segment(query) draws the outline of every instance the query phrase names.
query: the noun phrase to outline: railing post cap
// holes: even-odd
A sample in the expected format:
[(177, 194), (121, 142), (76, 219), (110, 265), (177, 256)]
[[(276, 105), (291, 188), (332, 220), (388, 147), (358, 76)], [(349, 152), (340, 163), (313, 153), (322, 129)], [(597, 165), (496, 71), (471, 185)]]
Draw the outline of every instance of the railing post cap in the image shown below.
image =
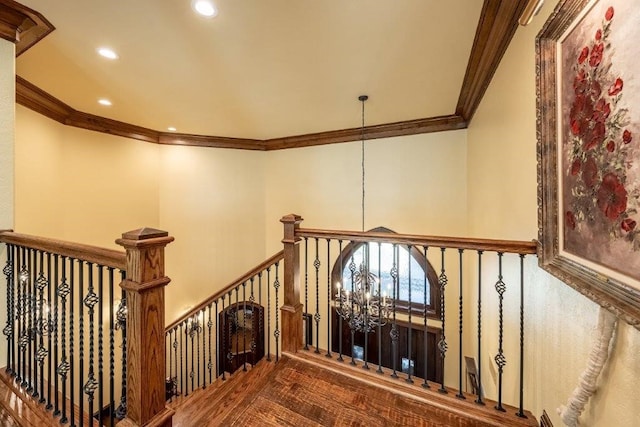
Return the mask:
[(144, 227), (142, 228), (123, 233), (121, 238), (116, 240), (116, 243), (127, 248), (140, 247), (161, 246), (165, 246), (173, 241), (175, 239), (167, 234), (169, 232), (148, 227)]
[(303, 219), (300, 215), (294, 214), (288, 214), (290, 215), (286, 215), (281, 218), (280, 222), (285, 223), (291, 223), (298, 224), (303, 221)]

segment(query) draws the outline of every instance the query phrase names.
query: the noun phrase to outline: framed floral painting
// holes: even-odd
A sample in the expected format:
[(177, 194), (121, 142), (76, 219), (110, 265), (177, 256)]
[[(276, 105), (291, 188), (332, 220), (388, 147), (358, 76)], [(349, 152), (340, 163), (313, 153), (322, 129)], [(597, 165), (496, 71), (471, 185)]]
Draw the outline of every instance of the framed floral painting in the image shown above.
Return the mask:
[(640, 329), (640, 66), (640, 9), (633, 0), (562, 0), (556, 7), (536, 39), (536, 54), (538, 135), (539, 262), (543, 268)]

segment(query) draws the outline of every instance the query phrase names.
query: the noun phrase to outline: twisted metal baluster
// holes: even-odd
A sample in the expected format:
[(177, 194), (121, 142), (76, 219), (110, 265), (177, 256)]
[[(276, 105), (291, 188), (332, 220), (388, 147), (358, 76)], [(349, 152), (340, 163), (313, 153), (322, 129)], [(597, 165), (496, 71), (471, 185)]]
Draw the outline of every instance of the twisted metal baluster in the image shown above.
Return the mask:
[[(429, 295), (429, 303), (431, 303), (430, 287), (429, 286), (427, 273), (429, 269), (425, 268), (424, 273), (424, 282), (423, 286), (424, 298), (423, 302), (424, 306), (423, 313), (423, 334), (424, 356), (424, 380), (422, 384), (422, 388), (430, 388), (428, 381), (428, 336), (427, 313), (428, 313), (427, 306), (427, 295)], [(423, 245), (424, 254), (424, 258), (426, 262), (426, 266), (430, 265), (429, 264), (427, 256), (428, 256), (428, 247)]]
[(519, 409), (516, 415), (521, 418), (527, 418), (524, 412), (523, 405), (524, 395), (523, 397), (524, 389), (524, 260), (525, 254), (520, 254), (520, 324), (520, 356), (519, 387)]
[(114, 427), (115, 415), (115, 392), (114, 394), (115, 386), (115, 343), (114, 334), (115, 327), (113, 306), (114, 307), (114, 267), (107, 267), (108, 274), (109, 322), (109, 409), (110, 427)]
[(257, 363), (256, 358), (256, 350), (257, 346), (256, 341), (256, 336), (257, 332), (254, 327), (255, 315), (255, 307), (254, 284), (254, 280), (255, 276), (250, 279), (250, 296), (251, 318), (252, 325), (251, 330), (251, 340), (250, 347), (252, 355), (251, 363), (253, 367)]
[[(229, 298), (229, 309), (225, 316), (229, 319), (228, 324), (229, 343), (227, 355), (227, 360), (229, 368), (230, 376), (234, 372), (231, 372), (231, 363), (233, 359), (232, 349), (233, 343), (233, 326), (234, 328), (233, 320), (231, 317), (232, 295), (232, 291), (228, 292)], [(236, 298), (236, 309), (237, 307), (237, 296)], [(237, 346), (237, 339), (236, 344)], [(237, 348), (236, 351), (237, 353)]]
[[(220, 344), (219, 339), (219, 330), (220, 328), (218, 314), (218, 300), (217, 298), (214, 302), (215, 309), (214, 314), (214, 328), (216, 347), (216, 353), (218, 352), (219, 346)], [(217, 353), (216, 355), (216, 370), (218, 369), (219, 369)], [(217, 371), (216, 371), (216, 379), (219, 375)], [(212, 364), (212, 361), (210, 357), (210, 364)]]
[(14, 315), (13, 312), (13, 268), (14, 270), (13, 261), (13, 244), (7, 244), (7, 260), (3, 272), (6, 278), (7, 296), (6, 300), (7, 304), (6, 310), (7, 314), (7, 321), (5, 326), (3, 332), (7, 340), (7, 354), (6, 371), (9, 375), (13, 373), (13, 360), (12, 362), (11, 357), (13, 346)]
[[(52, 409), (51, 392), (52, 376), (53, 376), (52, 372), (54, 366), (52, 358), (52, 332), (55, 327), (53, 324), (51, 304), (52, 304), (52, 291), (51, 280), (52, 276), (51, 259), (51, 254), (47, 252), (47, 277), (49, 282), (47, 288), (47, 300), (49, 309), (47, 315), (47, 323), (50, 327), (50, 331), (47, 337), (48, 350), (47, 361), (47, 404), (44, 408), (48, 410)], [(55, 284), (55, 277), (53, 282)]]
[[(48, 320), (44, 318), (44, 289), (49, 287), (49, 278), (44, 273), (44, 253), (39, 250), (39, 273), (36, 282), (36, 288), (39, 294), (38, 307), (38, 319), (36, 325), (36, 330), (39, 337), (39, 345), (36, 354), (36, 359), (40, 368), (40, 396), (39, 403), (43, 403), (46, 401), (44, 387), (44, 363), (48, 353), (48, 351), (44, 344), (44, 337), (49, 335), (49, 324)], [(34, 397), (38, 396), (37, 389), (34, 392)]]
[(478, 367), (477, 398), (474, 402), (480, 405), (485, 405), (482, 394), (482, 369), (481, 346), (482, 342), (481, 338), (482, 334), (482, 259), (483, 251), (478, 249), (478, 308), (477, 331), (478, 353)]
[(222, 306), (221, 315), (222, 325), (218, 325), (222, 331), (222, 337), (223, 347), (219, 346), (216, 350), (218, 355), (217, 356), (218, 370), (222, 369), (222, 380), (226, 380), (225, 367), (226, 365), (223, 358), (227, 355), (223, 355), (221, 351), (222, 347), (227, 348), (226, 333), (226, 324), (227, 318), (226, 320), (225, 301), (225, 296), (223, 293), (222, 298)]
[[(74, 367), (75, 363), (74, 328), (74, 298), (75, 276), (75, 258), (69, 258), (70, 279), (69, 308), (69, 359), (70, 367), (69, 374), (70, 380), (69, 384), (70, 394), (70, 401), (75, 402), (75, 386), (74, 376), (75, 372)], [(70, 422), (71, 426), (75, 426), (75, 411), (71, 410), (70, 413), (71, 418)]]
[(172, 349), (173, 355), (173, 364), (174, 362), (173, 373), (176, 375), (172, 377), (174, 380), (175, 388), (172, 392), (172, 397), (177, 396), (178, 376), (179, 375), (178, 368), (178, 353), (177, 355), (178, 347), (178, 326), (176, 325), (172, 331), (173, 340), (171, 345), (173, 350)]
[(98, 407), (101, 414), (104, 407), (103, 397), (104, 389), (104, 378), (103, 374), (104, 366), (103, 356), (104, 346), (103, 326), (104, 326), (103, 312), (104, 300), (103, 296), (104, 292), (104, 266), (98, 264), (97, 268), (98, 278), (98, 300), (100, 303), (98, 306), (98, 382), (99, 386), (98, 401)]
[[(95, 309), (94, 308), (97, 303), (101, 302), (94, 291), (93, 280), (93, 264), (88, 261), (88, 291), (83, 304), (88, 308), (89, 322), (89, 367), (88, 378), (83, 389), (84, 393), (88, 396), (89, 414), (93, 415), (94, 412), (93, 407), (95, 390), (98, 388), (98, 382), (95, 378), (94, 365), (95, 350), (94, 313)], [(100, 412), (102, 408), (100, 405), (99, 410)], [(103, 306), (99, 303), (99, 307)], [(84, 418), (80, 416), (81, 420)]]
[(24, 363), (26, 369), (22, 384), (23, 388), (26, 386), (26, 392), (29, 393), (33, 391), (33, 367), (31, 362), (34, 360), (32, 352), (32, 342), (34, 339), (34, 328), (35, 324), (34, 317), (35, 313), (33, 285), (36, 266), (33, 266), (32, 257), (35, 252), (31, 249), (28, 249), (27, 262), (27, 269), (29, 273), (29, 279), (26, 285), (27, 292), (25, 295), (25, 306), (28, 326), (27, 331), (28, 340), (27, 343), (27, 359)]
[[(378, 326), (377, 335), (378, 357), (378, 367), (376, 371), (379, 374), (383, 374), (384, 372), (382, 368), (382, 326), (383, 322), (382, 317), (383, 310), (378, 310)], [(382, 291), (381, 258), (381, 244), (382, 243), (378, 242), (378, 269), (377, 273), (378, 281), (378, 297), (383, 295)], [(384, 296), (383, 299), (384, 302)]]
[(273, 286), (275, 290), (275, 308), (276, 306), (275, 315), (275, 328), (274, 333), (276, 350), (276, 357), (275, 361), (278, 362), (279, 360), (279, 339), (280, 335), (279, 324), (279, 309), (278, 311), (279, 303), (279, 289), (280, 285), (279, 276), (279, 264), (277, 261), (275, 264), (275, 280)]
[(458, 249), (459, 255), (459, 390), (455, 397), (462, 399), (466, 399), (462, 391), (462, 380), (463, 376), (462, 372), (463, 346), (463, 255), (464, 249)]
[(16, 310), (15, 315), (17, 326), (17, 336), (16, 334), (17, 341), (13, 345), (17, 344), (17, 361), (13, 375), (18, 383), (21, 379), (22, 345), (22, 317), (23, 313), (22, 300), (22, 284), (24, 275), (23, 271), (26, 271), (26, 266), (23, 266), (22, 261), (24, 252), (24, 248), (18, 246), (17, 251), (17, 265), (19, 269), (16, 285), (16, 300), (14, 306)]
[[(343, 352), (342, 346), (343, 334), (343, 319), (341, 313), (343, 313), (343, 304), (341, 296), (341, 285), (344, 285), (344, 283), (338, 283), (336, 296), (339, 306), (339, 312), (337, 317), (338, 321), (338, 349), (339, 355), (337, 359), (338, 361), (343, 362), (344, 360), (342, 356)], [(340, 277), (340, 281), (343, 282), (343, 272), (344, 268), (343, 264), (342, 241), (343, 240), (339, 240), (339, 257)], [(306, 336), (305, 341), (306, 343)]]
[[(61, 330), (62, 352), (60, 364), (57, 367), (57, 374), (60, 376), (62, 385), (62, 396), (66, 396), (67, 374), (70, 368), (70, 365), (67, 359), (66, 346), (66, 329), (67, 297), (70, 292), (70, 288), (66, 278), (66, 257), (63, 255), (61, 260), (62, 266), (62, 280), (61, 284), (58, 288), (58, 296), (61, 300), (62, 309)], [(66, 413), (66, 405), (63, 401), (60, 423), (64, 423), (69, 422)], [(57, 393), (56, 394), (56, 409), (58, 408)], [(60, 413), (58, 409), (57, 413)]]
[(314, 318), (316, 326), (316, 340), (315, 353), (318, 354), (320, 353), (319, 346), (319, 323), (321, 319), (321, 316), (319, 312), (319, 269), (321, 265), (319, 258), (319, 253), (318, 249), (319, 239), (315, 237), (315, 258), (313, 263), (315, 270), (315, 279), (316, 301)]
[(413, 328), (412, 317), (412, 287), (411, 264), (411, 252), (412, 246), (407, 244), (408, 265), (407, 263), (408, 271), (408, 321), (409, 325), (408, 330), (408, 375), (405, 381), (412, 384), (414, 382), (412, 378), (411, 368), (411, 364), (413, 359), (412, 354), (412, 332)]
[[(305, 299), (304, 310), (305, 308), (305, 324), (307, 324), (306, 320), (308, 317), (308, 238), (304, 236), (304, 268), (305, 266), (304, 275)], [(308, 343), (306, 337), (308, 330), (305, 334), (304, 343), (304, 349), (309, 350)]]
[(324, 355), (329, 358), (333, 357), (332, 356), (331, 351), (331, 338), (332, 334), (331, 323), (331, 272), (330, 243), (330, 239), (328, 238), (326, 239), (327, 245), (327, 332), (327, 353)]
[[(84, 317), (83, 312), (84, 274), (84, 262), (78, 258), (79, 291), (78, 300), (79, 324), (79, 373), (78, 384), (79, 390), (78, 394), (80, 414), (84, 413), (83, 383), (84, 377)], [(75, 411), (71, 411), (72, 415), (71, 425), (75, 425)], [(84, 423), (84, 417), (80, 416), (80, 426), (83, 427)]]
[[(127, 355), (126, 351), (127, 345), (127, 300), (125, 291), (123, 289), (120, 304), (116, 313), (116, 318), (117, 322), (116, 327), (122, 331), (122, 346), (121, 344), (122, 352), (122, 385), (120, 402), (115, 412), (116, 419), (125, 419), (127, 412), (127, 398), (126, 394), (127, 390), (127, 377), (126, 373), (127, 359)], [(121, 271), (121, 280), (124, 281), (126, 272)]]
[[(59, 312), (59, 299), (60, 295), (59, 291), (61, 283), (59, 280), (59, 256), (54, 253), (54, 281), (55, 285), (54, 300), (54, 341), (53, 339), (55, 377), (54, 382), (54, 410), (53, 415), (56, 416), (60, 414), (59, 403), (59, 393), (58, 368), (60, 359), (59, 358), (58, 348), (59, 348), (58, 342), (59, 322), (58, 324)], [(63, 325), (62, 332), (65, 329)]]
[(267, 335), (266, 333), (267, 339), (267, 361), (271, 362), (270, 342), (271, 344), (271, 321), (270, 323), (271, 315), (271, 302), (270, 304), (271, 299), (270, 294), (271, 296), (270, 283), (271, 285), (270, 274), (271, 266), (267, 268)]
[(499, 297), (499, 328), (498, 353), (495, 357), (495, 361), (498, 366), (498, 400), (495, 409), (505, 413), (505, 410), (502, 405), (503, 373), (504, 367), (506, 364), (506, 358), (503, 351), (503, 296), (506, 290), (506, 286), (502, 279), (503, 279), (502, 272), (502, 260), (503, 254), (502, 252), (498, 252), (499, 267), (498, 280), (495, 287)]
[[(208, 358), (207, 367), (209, 374), (209, 383), (213, 382), (212, 381), (212, 370), (213, 366), (211, 352), (212, 354), (212, 329), (213, 325), (211, 313), (212, 303), (208, 304), (208, 319), (207, 323), (208, 333)], [(206, 387), (206, 380), (205, 382), (205, 389)]]
[[(263, 321), (263, 311), (260, 311), (262, 308), (262, 293), (263, 289), (262, 282), (262, 271), (258, 273), (258, 304), (260, 308), (259, 312), (259, 320), (258, 318), (259, 323), (258, 332), (256, 333), (261, 333), (259, 339), (262, 346), (262, 352), (264, 355), (264, 344)], [(269, 335), (266, 336), (269, 337)]]
[(505, 410), (502, 406), (502, 376), (504, 372), (504, 368), (507, 363), (507, 359), (504, 354), (502, 346), (504, 328), (503, 309), (504, 294), (507, 289), (507, 285), (502, 280), (502, 252), (498, 252), (498, 280), (496, 283), (496, 291), (498, 294), (498, 315), (499, 319), (498, 326), (498, 354), (496, 354), (495, 361), (498, 366), (498, 401), (495, 408), (499, 411), (505, 412)]
[(393, 319), (390, 334), (392, 342), (392, 373), (390, 376), (393, 378), (398, 378), (397, 371), (398, 345), (399, 332), (397, 327), (396, 308), (396, 301), (398, 297), (399, 286), (398, 255), (398, 249), (397, 244), (393, 244), (393, 262), (390, 274), (392, 279), (393, 287), (392, 310), (392, 317)]
[(441, 248), (441, 273), (438, 280), (440, 288), (441, 315), (442, 331), (441, 338), (439, 341), (438, 346), (441, 356), (441, 367), (443, 375), (443, 379), (440, 388), (437, 390), (442, 393), (448, 393), (448, 392), (444, 384), (445, 370), (445, 359), (448, 346), (446, 341), (445, 324), (445, 288), (448, 281), (445, 271), (445, 248)]
[(243, 323), (243, 329), (242, 333), (243, 341), (243, 371), (245, 372), (247, 371), (246, 364), (246, 281), (242, 282), (243, 298), (243, 317), (242, 315)]

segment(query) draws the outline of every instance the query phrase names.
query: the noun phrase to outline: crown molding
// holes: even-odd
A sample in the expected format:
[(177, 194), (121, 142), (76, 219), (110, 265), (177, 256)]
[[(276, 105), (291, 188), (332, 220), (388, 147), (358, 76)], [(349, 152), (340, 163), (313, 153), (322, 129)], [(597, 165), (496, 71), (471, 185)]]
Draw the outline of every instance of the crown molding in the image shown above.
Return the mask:
[[(370, 126), (283, 137), (264, 140), (162, 132), (79, 111), (22, 78), (16, 75), (16, 102), (63, 124), (89, 130), (158, 144), (208, 147), (268, 151), (357, 141), (363, 138), (367, 140), (462, 129), (467, 128), (518, 26), (518, 20), (526, 3), (509, 0), (485, 0), (483, 6), (455, 114)], [(11, 0), (0, 0), (0, 36), (9, 28), (15, 27), (15, 38), (25, 40), (27, 34), (42, 34), (35, 41), (16, 50), (16, 57), (52, 31), (54, 27), (41, 15)], [(5, 25), (5, 21), (11, 22), (14, 27)], [(34, 27), (41, 29), (32, 33)]]
[(16, 56), (19, 56), (47, 35), (52, 32), (55, 28), (46, 18), (39, 13), (23, 5), (12, 0), (0, 0), (0, 37), (13, 43), (16, 45)]
[(475, 38), (457, 105), (455, 114), (463, 117), (466, 121), (470, 122), (478, 107), (493, 77), (498, 66), (518, 27), (518, 21), (528, 2), (508, 0), (485, 0), (476, 32)]

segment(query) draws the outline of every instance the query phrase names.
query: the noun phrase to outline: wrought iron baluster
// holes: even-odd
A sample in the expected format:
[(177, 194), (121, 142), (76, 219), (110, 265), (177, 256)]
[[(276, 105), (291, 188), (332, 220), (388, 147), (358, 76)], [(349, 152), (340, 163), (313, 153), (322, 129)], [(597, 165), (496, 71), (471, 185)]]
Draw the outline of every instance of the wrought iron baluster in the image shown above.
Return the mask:
[(213, 318), (214, 320), (213, 330), (215, 335), (216, 345), (216, 353), (215, 360), (216, 358), (215, 365), (216, 363), (215, 370), (215, 378), (218, 378), (219, 372), (220, 374), (218, 363), (218, 355), (220, 352), (220, 335), (218, 332), (220, 328), (220, 322), (218, 319), (218, 300), (214, 301), (215, 306), (215, 310)]
[(101, 415), (104, 407), (104, 377), (103, 373), (104, 369), (104, 362), (103, 358), (104, 346), (104, 335), (103, 331), (104, 321), (104, 315), (103, 311), (104, 301), (103, 294), (104, 296), (104, 266), (98, 264), (97, 268), (98, 280), (98, 296), (97, 298), (99, 302), (98, 307), (98, 382), (99, 386), (98, 391), (98, 409)]
[[(339, 355), (337, 359), (338, 361), (343, 362), (344, 360), (342, 356), (343, 352), (342, 346), (343, 334), (343, 319), (341, 314), (343, 313), (343, 303), (341, 295), (341, 285), (344, 285), (343, 280), (343, 275), (344, 269), (342, 249), (342, 240), (339, 240), (339, 263), (340, 271), (339, 282), (337, 283), (336, 296), (339, 306), (339, 315), (337, 316), (338, 322), (338, 349)], [(307, 341), (305, 336), (305, 343)], [(305, 260), (305, 266), (306, 264), (306, 258)]]
[[(179, 372), (180, 378), (180, 389), (181, 393), (183, 393), (185, 397), (188, 395), (188, 390), (185, 389), (186, 367), (183, 360), (184, 356), (183, 345), (183, 325), (185, 325), (185, 322), (181, 322), (179, 325), (179, 331), (180, 345), (179, 343), (180, 349), (180, 368)], [(186, 334), (186, 327), (185, 329), (185, 336)], [(186, 343), (185, 346), (186, 348)]]
[(477, 297), (478, 301), (477, 336), (478, 358), (478, 365), (477, 398), (474, 402), (480, 405), (485, 405), (482, 394), (482, 359), (481, 355), (482, 349), (482, 339), (481, 341), (482, 333), (482, 259), (483, 251), (478, 249), (478, 292)]
[(523, 406), (524, 394), (524, 259), (525, 255), (520, 253), (520, 326), (520, 360), (519, 383), (519, 409), (516, 415), (522, 418), (527, 418), (524, 412)]
[(221, 348), (220, 344), (216, 350), (217, 356), (218, 371), (222, 370), (222, 380), (226, 380), (225, 368), (226, 366), (224, 359), (226, 355), (223, 355), (221, 349), (227, 347), (226, 324), (227, 318), (226, 320), (225, 301), (225, 295), (222, 295), (222, 308), (221, 315), (222, 325), (218, 325), (222, 332), (222, 343), (224, 343)]
[(172, 397), (178, 394), (178, 377), (180, 374), (178, 370), (178, 353), (177, 355), (178, 347), (178, 326), (175, 326), (172, 331), (173, 333), (173, 339), (171, 342), (172, 349), (173, 357), (173, 371), (174, 375), (170, 378), (175, 379), (173, 383), (175, 386), (175, 390), (172, 390)]
[[(69, 302), (69, 361), (70, 365), (69, 376), (70, 380), (69, 384), (70, 394), (70, 401), (75, 403), (75, 382), (74, 378), (75, 370), (75, 361), (74, 322), (74, 289), (76, 284), (75, 279), (75, 258), (69, 258), (69, 269), (70, 273), (69, 278), (70, 285)], [(70, 423), (71, 427), (75, 425), (75, 411), (71, 410), (70, 413), (71, 418)]]
[[(382, 368), (382, 340), (383, 310), (381, 309), (378, 313), (378, 325), (377, 336), (378, 358), (378, 367), (376, 372), (379, 374), (383, 374), (384, 372)], [(381, 260), (381, 244), (382, 243), (378, 242), (378, 269), (377, 273), (378, 281), (378, 295), (383, 297), (383, 302), (385, 301), (385, 297), (382, 290)]]
[(270, 350), (271, 346), (270, 347), (271, 341), (271, 321), (270, 323), (271, 315), (271, 303), (270, 305), (271, 297), (271, 291), (270, 286), (271, 282), (270, 277), (271, 266), (267, 268), (267, 331), (266, 338), (267, 344), (267, 361), (271, 362), (271, 354)]
[(368, 358), (368, 337), (370, 330), (370, 322), (369, 313), (366, 290), (370, 287), (369, 278), (370, 257), (369, 254), (369, 242), (364, 242), (364, 253), (363, 264), (366, 268), (361, 271), (361, 283), (363, 296), (365, 300), (363, 322), (364, 343), (363, 354), (364, 362), (362, 368), (369, 371)]
[[(40, 396), (39, 403), (46, 403), (44, 387), (44, 366), (48, 351), (45, 345), (44, 337), (49, 335), (49, 331), (50, 329), (48, 319), (45, 319), (44, 289), (49, 287), (49, 276), (45, 276), (44, 271), (44, 254), (42, 251), (38, 251), (39, 255), (39, 270), (38, 277), (36, 281), (36, 287), (39, 294), (38, 307), (38, 319), (36, 325), (36, 332), (39, 338), (38, 348), (36, 352), (36, 359), (39, 365), (40, 370), (39, 374), (40, 380)], [(37, 391), (34, 391), (35, 397), (38, 395)]]
[(438, 391), (442, 393), (448, 393), (448, 392), (444, 384), (445, 372), (445, 359), (448, 346), (446, 341), (445, 318), (445, 290), (448, 279), (445, 270), (445, 248), (441, 248), (441, 273), (438, 280), (440, 288), (440, 307), (441, 311), (440, 316), (442, 327), (441, 339), (439, 340), (438, 347), (441, 357), (441, 366), (443, 378), (441, 385)]
[[(84, 414), (83, 381), (84, 383), (84, 320), (83, 309), (84, 301), (83, 303), (84, 295), (84, 262), (79, 259), (78, 262), (79, 289), (78, 302), (79, 324), (79, 362), (78, 395), (80, 414)], [(84, 427), (84, 417), (80, 415), (80, 426)], [(75, 414), (72, 410), (72, 420), (71, 424), (74, 425), (75, 421)]]
[[(262, 309), (262, 293), (263, 289), (262, 282), (262, 271), (258, 273), (258, 304)], [(259, 315), (259, 322), (258, 333), (262, 332), (259, 338), (258, 338), (262, 344), (262, 352), (264, 355), (264, 342), (265, 336), (263, 332), (263, 315)], [(267, 335), (267, 339), (269, 339), (269, 335)]]
[(462, 391), (463, 377), (462, 361), (463, 359), (463, 255), (464, 249), (458, 249), (459, 255), (459, 364), (459, 370), (458, 374), (459, 378), (459, 390), (455, 397), (461, 399), (466, 399)]
[(412, 317), (412, 294), (411, 255), (412, 245), (407, 245), (408, 262), (407, 266), (408, 286), (408, 321), (409, 325), (408, 330), (408, 357), (408, 374), (406, 382), (410, 383), (414, 382), (412, 378), (411, 368), (411, 364), (413, 360), (412, 353), (412, 332), (413, 328)]
[[(84, 300), (84, 305), (88, 308), (89, 324), (89, 369), (87, 381), (85, 383), (83, 391), (88, 397), (88, 408), (90, 416), (93, 416), (94, 412), (94, 394), (98, 387), (98, 382), (95, 377), (94, 367), (95, 353), (95, 326), (94, 319), (95, 305), (98, 304), (100, 308), (102, 304), (94, 290), (93, 279), (94, 266), (91, 262), (87, 263), (88, 271), (88, 290)], [(99, 411), (102, 409), (99, 405)], [(81, 422), (84, 417), (81, 416)]]
[[(202, 340), (202, 384), (204, 389), (206, 386), (206, 345), (205, 347), (206, 335), (204, 329), (205, 321), (205, 317), (206, 307), (201, 309), (200, 329)], [(200, 380), (200, 374), (199, 377)]]
[[(423, 334), (424, 356), (424, 379), (421, 387), (430, 388), (428, 381), (428, 325), (427, 321), (428, 315), (428, 306), (427, 295), (429, 295), (429, 303), (433, 302), (432, 301), (432, 297), (430, 293), (430, 288), (427, 274), (428, 268), (424, 269), (424, 280), (423, 289), (424, 297), (423, 302), (424, 306), (423, 313)], [(424, 256), (427, 268), (429, 263), (428, 258), (428, 246), (423, 246)]]
[(275, 345), (276, 349), (275, 350), (276, 362), (280, 361), (279, 360), (279, 339), (280, 335), (279, 324), (279, 290), (280, 286), (279, 275), (279, 264), (277, 261), (275, 264), (275, 278), (274, 282), (275, 296), (275, 331), (274, 329)]
[[(212, 307), (212, 302), (208, 306), (208, 320), (207, 324), (208, 330), (208, 360), (207, 367), (209, 375), (209, 383), (212, 383), (212, 371), (213, 367), (212, 360), (212, 329), (213, 325), (211, 313)], [(205, 386), (206, 388), (206, 381)], [(217, 305), (217, 300), (216, 303)]]
[(329, 358), (333, 357), (332, 356), (331, 351), (331, 338), (332, 334), (331, 323), (331, 288), (332, 290), (331, 281), (331, 267), (330, 248), (330, 244), (331, 240), (328, 238), (326, 239), (327, 247), (327, 306), (327, 353), (324, 355)]
[(243, 297), (243, 309), (242, 324), (243, 332), (242, 330), (243, 345), (243, 349), (242, 353), (243, 357), (243, 371), (245, 372), (247, 371), (246, 364), (246, 359), (247, 355), (246, 348), (246, 312), (247, 314), (246, 307), (246, 281), (242, 283)]
[[(169, 354), (169, 373), (168, 378), (170, 382), (173, 377), (173, 339), (173, 334), (174, 328), (165, 333), (165, 341), (168, 345), (165, 351)], [(173, 400), (173, 393), (169, 393), (169, 401), (172, 402)], [(166, 394), (165, 397), (166, 399)]]
[(250, 296), (251, 318), (251, 340), (250, 344), (251, 356), (252, 357), (251, 361), (252, 367), (257, 363), (256, 356), (257, 343), (256, 342), (256, 334), (258, 333), (254, 327), (255, 315), (255, 305), (254, 286), (254, 282), (255, 276), (250, 279)]
[(316, 334), (316, 343), (314, 352), (318, 354), (320, 353), (319, 346), (319, 325), (321, 318), (319, 311), (319, 269), (321, 265), (319, 258), (319, 239), (315, 237), (315, 258), (313, 263), (315, 270), (315, 284), (316, 298), (315, 311), (314, 318), (316, 326), (315, 330)]
[(194, 314), (194, 321), (196, 329), (196, 335), (197, 357), (197, 375), (196, 379), (197, 387), (200, 388), (200, 362), (201, 358), (200, 339), (200, 334), (202, 329), (199, 316), (199, 312)]
[[(190, 368), (189, 377), (191, 381), (191, 391), (193, 392), (195, 389), (195, 365), (194, 361), (195, 353), (195, 339), (197, 331), (196, 321), (197, 322), (195, 315), (190, 317), (187, 324), (188, 332), (189, 337), (191, 341), (191, 363)], [(199, 357), (199, 351), (198, 353), (198, 359)]]
[(238, 313), (239, 305), (239, 286), (236, 286), (235, 291), (236, 296), (236, 300), (234, 308), (234, 320), (233, 325), (234, 323), (235, 341), (235, 357), (237, 358), (239, 355), (239, 335), (238, 337), (239, 321)]
[[(61, 259), (62, 271), (62, 280), (61, 284), (58, 288), (58, 295), (62, 301), (61, 303), (62, 307), (61, 332), (62, 350), (61, 361), (57, 368), (57, 373), (61, 379), (62, 396), (66, 396), (67, 384), (67, 373), (69, 372), (70, 366), (68, 359), (67, 361), (66, 336), (66, 324), (67, 302), (67, 297), (70, 292), (70, 287), (66, 280), (67, 264), (67, 258), (63, 255)], [(66, 405), (63, 401), (60, 423), (64, 423), (69, 422), (66, 413)], [(58, 395), (56, 392), (56, 409), (58, 409)]]
[[(60, 287), (63, 283), (59, 281), (59, 256), (54, 253), (54, 282), (55, 286), (54, 299), (54, 341), (53, 345), (54, 351), (54, 366), (55, 370), (54, 383), (54, 410), (53, 415), (56, 416), (60, 414), (59, 401), (59, 392), (58, 367), (60, 362), (58, 350), (59, 346), (58, 338), (59, 328), (58, 322), (60, 309), (59, 310)], [(64, 324), (61, 331), (65, 330)], [(63, 307), (63, 316), (65, 311)]]
[(13, 261), (13, 244), (6, 244), (7, 260), (3, 270), (6, 280), (6, 286), (7, 290), (6, 303), (7, 321), (5, 326), (3, 332), (7, 340), (7, 351), (6, 372), (11, 375), (13, 371), (13, 362), (11, 358), (13, 343), (14, 318), (13, 311), (13, 272), (14, 268)]
[(503, 297), (507, 287), (503, 281), (502, 270), (502, 261), (503, 253), (498, 252), (499, 269), (498, 276), (498, 280), (495, 286), (499, 299), (499, 330), (498, 349), (498, 353), (495, 357), (495, 361), (498, 367), (498, 399), (495, 409), (504, 412), (505, 410), (502, 405), (503, 377), (504, 366), (506, 365), (506, 358), (503, 351)]
[(110, 427), (113, 427), (115, 422), (115, 372), (115, 341), (114, 334), (115, 336), (114, 307), (114, 267), (107, 267), (108, 277), (109, 319), (109, 414), (110, 422), (109, 420)]
[(36, 293), (34, 289), (34, 285), (36, 280), (36, 272), (37, 268), (35, 256), (36, 251), (29, 248), (28, 255), (28, 269), (29, 273), (28, 290), (28, 297), (25, 302), (26, 303), (28, 326), (28, 349), (27, 354), (28, 360), (25, 364), (27, 368), (27, 378), (25, 378), (27, 387), (25, 392), (30, 393), (34, 391), (34, 387), (37, 383), (37, 370), (33, 363), (35, 359), (33, 353), (35, 341), (35, 311)]
[(22, 378), (22, 347), (23, 339), (22, 326), (23, 306), (22, 293), (23, 281), (25, 276), (24, 271), (26, 271), (26, 266), (23, 265), (24, 253), (24, 248), (18, 246), (17, 251), (17, 261), (16, 266), (20, 269), (16, 278), (16, 300), (14, 305), (16, 310), (17, 336), (16, 334), (17, 341), (14, 343), (17, 344), (17, 359), (16, 368), (14, 372), (15, 381), (20, 382)]
[[(306, 320), (308, 317), (308, 238), (304, 236), (304, 277), (305, 299), (304, 309), (305, 311), (305, 325), (307, 325)], [(309, 348), (306, 336), (304, 337), (304, 349), (309, 351)], [(309, 332), (306, 331), (305, 335)]]
[[(115, 413), (117, 419), (125, 419), (127, 412), (127, 351), (127, 318), (128, 314), (126, 292), (122, 289), (121, 296), (120, 305), (116, 314), (117, 326), (122, 332), (122, 351), (121, 355), (122, 363), (121, 393), (120, 402)], [(121, 279), (120, 277), (121, 282), (125, 280), (127, 272), (120, 270)]]
[(390, 376), (393, 378), (398, 378), (397, 371), (398, 347), (398, 342), (399, 334), (397, 326), (396, 309), (396, 301), (398, 297), (399, 285), (398, 281), (399, 277), (398, 258), (398, 249), (397, 244), (393, 244), (393, 262), (390, 274), (392, 281), (393, 290), (392, 307), (392, 324), (390, 334), (392, 342), (392, 373)]
[[(54, 364), (52, 357), (52, 333), (55, 327), (52, 316), (52, 303), (52, 267), (51, 254), (47, 252), (47, 276), (48, 280), (47, 293), (48, 308), (47, 319), (47, 323), (50, 329), (49, 333), (47, 336), (48, 351), (47, 358), (47, 404), (45, 409), (49, 410), (52, 409), (51, 393)], [(54, 285), (56, 279), (54, 277)]]

